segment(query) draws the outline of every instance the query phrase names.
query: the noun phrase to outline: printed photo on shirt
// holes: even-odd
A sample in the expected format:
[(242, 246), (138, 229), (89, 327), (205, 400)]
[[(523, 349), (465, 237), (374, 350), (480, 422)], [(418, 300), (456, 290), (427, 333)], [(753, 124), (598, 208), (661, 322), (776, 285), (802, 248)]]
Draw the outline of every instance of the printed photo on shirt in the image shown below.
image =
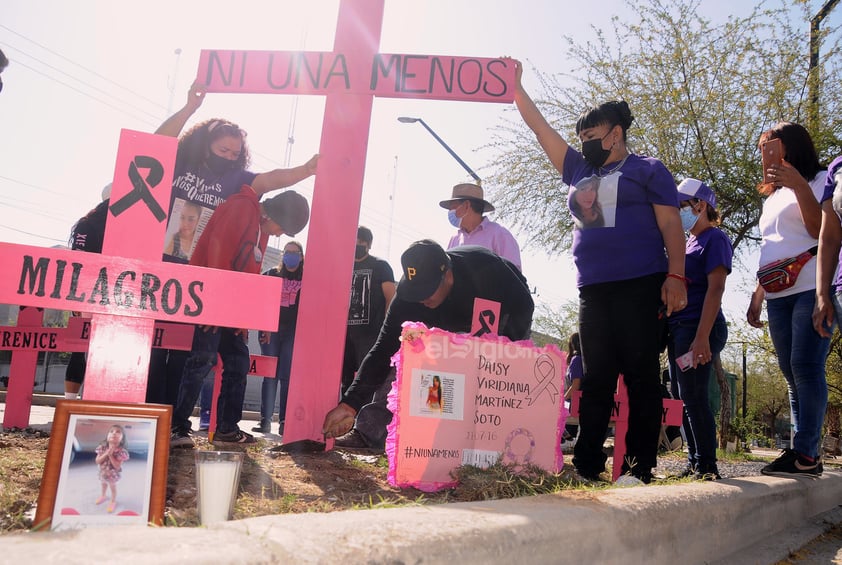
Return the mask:
[(410, 415), (453, 420), (463, 420), (464, 399), (464, 375), (423, 369), (414, 369), (412, 375), (412, 390), (417, 392), (410, 397)]
[(183, 260), (188, 261), (212, 212), (196, 203), (177, 198), (174, 202), (166, 233), (164, 254)]
[(568, 203), (574, 222), (574, 226), (579, 229), (586, 229), (606, 227), (615, 227), (617, 193), (617, 180), (621, 173), (617, 172), (605, 177), (593, 176), (581, 180), (570, 187)]
[(371, 288), (373, 276), (373, 269), (355, 270), (353, 274), (348, 320), (348, 326), (367, 325), (370, 323), (371, 310)]

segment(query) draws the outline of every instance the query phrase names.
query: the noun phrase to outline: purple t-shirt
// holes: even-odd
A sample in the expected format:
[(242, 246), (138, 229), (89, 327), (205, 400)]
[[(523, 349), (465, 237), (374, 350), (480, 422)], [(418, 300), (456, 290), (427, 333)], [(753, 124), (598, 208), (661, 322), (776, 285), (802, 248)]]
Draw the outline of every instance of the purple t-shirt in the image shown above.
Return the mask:
[[(833, 160), (828, 168), (824, 191), (821, 202), (832, 199), (833, 208), (841, 222), (842, 220), (842, 155)], [(836, 277), (833, 283), (837, 290), (842, 288), (842, 248), (839, 257), (839, 266), (837, 269)], [(840, 175), (838, 187), (837, 186), (837, 174)]]
[(675, 181), (664, 165), (657, 159), (630, 154), (620, 169), (600, 177), (596, 168), (586, 162), (578, 151), (568, 146), (563, 169), (563, 181), (570, 186), (568, 205), (574, 220), (572, 253), (578, 272), (576, 284), (580, 287), (593, 284), (631, 279), (667, 271), (668, 265), (663, 238), (657, 223), (653, 205), (678, 206), (679, 202)]
[[(700, 320), (705, 298), (708, 288), (708, 276), (712, 271), (721, 266), (730, 274), (732, 267), (732, 245), (726, 234), (717, 228), (708, 228), (697, 236), (691, 234), (686, 242), (685, 265), (685, 275), (690, 281), (687, 291), (688, 301), (686, 308), (672, 314), (669, 319), (670, 323), (683, 321)], [(724, 316), (720, 308), (718, 317)]]
[[(187, 263), (200, 236), (216, 208), (232, 195), (238, 193), (243, 184), (251, 185), (257, 175), (249, 171), (238, 169), (232, 169), (220, 174), (212, 172), (204, 163), (198, 167), (190, 167), (177, 161), (172, 187), (168, 224), (165, 239), (164, 261)], [(181, 243), (182, 239), (175, 237), (186, 221), (195, 229), (190, 248), (184, 248)], [(168, 255), (165, 250), (172, 248)]]

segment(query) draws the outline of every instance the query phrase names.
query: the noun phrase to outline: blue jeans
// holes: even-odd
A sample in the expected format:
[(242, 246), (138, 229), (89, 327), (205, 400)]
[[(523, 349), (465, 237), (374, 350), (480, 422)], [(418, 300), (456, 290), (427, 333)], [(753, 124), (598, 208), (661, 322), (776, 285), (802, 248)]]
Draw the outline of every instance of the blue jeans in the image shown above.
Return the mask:
[(632, 472), (645, 474), (656, 466), (663, 402), (659, 357), (663, 347), (662, 343), (665, 320), (659, 319), (660, 291), (665, 275), (661, 273), (628, 280), (590, 285), (580, 288), (579, 327), (584, 373), (581, 385), (582, 395), (580, 400), (579, 435), (574, 451), (573, 464), (582, 475), (595, 475), (604, 471), (607, 457), (602, 449), (614, 402), (613, 398), (619, 374), (623, 374), (629, 397), (629, 415), (624, 469), (633, 464)]
[(218, 327), (216, 332), (203, 330), (197, 326), (194, 332), (192, 350), (185, 364), (178, 396), (178, 401), (173, 414), (172, 431), (189, 432), (191, 425), (189, 419), (198, 399), (204, 382), (217, 362), (217, 355), (221, 356), (223, 365), (221, 388), (217, 404), (217, 432), (228, 433), (236, 431), (241, 417), (250, 360), (248, 348), (243, 336), (233, 334), (235, 329)]
[(795, 451), (808, 457), (818, 456), (821, 431), (828, 398), (825, 370), (826, 357), (829, 351), (830, 339), (820, 337), (813, 327), (812, 314), (815, 303), (815, 290), (808, 290), (794, 295), (766, 300), (770, 335), (777, 353), (779, 366), (788, 384), (790, 403), (795, 432), (793, 444)]
[(278, 358), (275, 378), (263, 378), (261, 389), (261, 425), (267, 425), (271, 423), (274, 412), (275, 402), (280, 387), (279, 413), (279, 421), (284, 421), (285, 417), (290, 379), (292, 357), (295, 333), (295, 327), (290, 328), (284, 328), (270, 334), (269, 343), (260, 345), (262, 354), (268, 356), (273, 356)]
[[(716, 423), (713, 412), (710, 407), (709, 390), (710, 379), (713, 371), (713, 364), (709, 363), (682, 371), (676, 366), (675, 359), (687, 352), (696, 335), (698, 320), (689, 320), (670, 324), (668, 351), (673, 396), (684, 402), (683, 423), (688, 445), (688, 459), (691, 466), (698, 469), (700, 473), (711, 473), (718, 472), (716, 468)], [(721, 316), (715, 322), (711, 330), (709, 341), (712, 355), (720, 354), (728, 338), (727, 324)]]

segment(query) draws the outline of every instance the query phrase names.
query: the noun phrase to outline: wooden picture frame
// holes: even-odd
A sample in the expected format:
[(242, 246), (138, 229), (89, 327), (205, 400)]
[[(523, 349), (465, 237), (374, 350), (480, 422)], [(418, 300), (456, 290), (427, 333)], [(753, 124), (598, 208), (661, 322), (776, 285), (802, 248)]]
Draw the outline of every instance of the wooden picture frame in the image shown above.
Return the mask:
[[(169, 444), (172, 407), (168, 405), (123, 403), (75, 400), (58, 400), (56, 405), (37, 506), (33, 530), (66, 530), (97, 526), (149, 524), (159, 526), (163, 524), (169, 451)], [(124, 442), (118, 444), (114, 438), (113, 456), (109, 454), (107, 438), (113, 429), (115, 439), (121, 430)], [(110, 458), (97, 463), (98, 452)], [(119, 472), (112, 461), (120, 464)]]

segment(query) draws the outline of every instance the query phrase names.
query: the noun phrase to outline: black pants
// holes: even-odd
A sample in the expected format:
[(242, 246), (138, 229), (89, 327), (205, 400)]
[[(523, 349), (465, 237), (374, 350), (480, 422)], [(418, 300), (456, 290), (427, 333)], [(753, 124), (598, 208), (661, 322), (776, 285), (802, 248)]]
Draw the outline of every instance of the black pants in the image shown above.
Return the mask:
[(582, 475), (596, 475), (604, 471), (607, 457), (603, 451), (603, 445), (610, 418), (618, 375), (623, 374), (629, 395), (629, 419), (626, 440), (626, 463), (636, 472), (647, 472), (656, 465), (662, 410), (659, 355), (663, 347), (664, 320), (659, 320), (660, 294), (665, 274), (655, 274), (635, 279), (585, 286), (580, 289), (579, 329), (584, 371), (581, 387), (582, 393), (579, 418), (580, 432), (574, 451), (573, 464)]

